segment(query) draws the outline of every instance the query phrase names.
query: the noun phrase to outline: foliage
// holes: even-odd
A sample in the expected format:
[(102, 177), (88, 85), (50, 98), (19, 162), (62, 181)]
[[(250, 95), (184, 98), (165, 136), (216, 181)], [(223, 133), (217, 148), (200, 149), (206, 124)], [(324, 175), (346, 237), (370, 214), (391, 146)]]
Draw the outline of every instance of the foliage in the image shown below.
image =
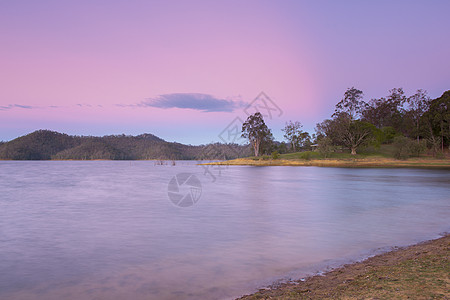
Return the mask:
[(309, 135), (307, 132), (303, 132), (302, 129), (303, 125), (300, 122), (296, 121), (294, 122), (290, 121), (285, 124), (285, 127), (281, 130), (285, 133), (284, 134), (285, 139), (289, 142), (294, 153), (295, 151), (296, 153), (297, 148), (303, 146), (304, 142), (308, 139)]
[(258, 111), (254, 114), (249, 116), (242, 126), (242, 137), (247, 138), (252, 146), (253, 147), (255, 156), (259, 156), (263, 152), (261, 150), (270, 148), (273, 140), (273, 137), (270, 129), (266, 125), (262, 116)]
[(415, 141), (406, 137), (402, 136), (398, 136), (396, 137), (395, 137), (393, 142), (394, 150), (394, 157), (398, 159), (406, 159), (410, 157), (414, 157), (419, 156), (426, 151), (426, 142), (424, 141), (418, 143)]
[(0, 159), (25, 160), (42, 160), (49, 159), (57, 153), (65, 149), (79, 145), (80, 141), (73, 137), (53, 131), (43, 130), (39, 130), (11, 141), (0, 145)]
[(397, 136), (402, 135), (396, 131), (393, 127), (388, 126), (386, 127), (385, 127), (380, 128), (382, 129), (374, 128), (373, 132), (374, 136), (374, 139), (372, 143), (373, 146), (378, 147), (383, 144), (390, 144), (392, 143), (394, 138)]
[(374, 129), (372, 124), (360, 120), (359, 118), (362, 113), (366, 103), (362, 100), (363, 96), (363, 92), (353, 87), (345, 91), (344, 98), (335, 106), (335, 112), (330, 120), (326, 120), (321, 123), (317, 124), (317, 128), (318, 136), (330, 138), (333, 145), (342, 146), (349, 148), (352, 155), (356, 155), (357, 148), (367, 143), (373, 136)]
[[(442, 96), (432, 100), (424, 90), (419, 90), (407, 98), (402, 88), (395, 88), (389, 91), (389, 95), (378, 99), (371, 99), (368, 103), (364, 102), (362, 91), (353, 87), (346, 90), (343, 98), (335, 105), (335, 111), (330, 118), (316, 125), (316, 133), (312, 135), (314, 142), (318, 144), (318, 153), (323, 157), (342, 155), (336, 150), (349, 149), (354, 156), (362, 150), (375, 152), (387, 145), (392, 149), (392, 153), (386, 153), (382, 155), (403, 158), (420, 155), (424, 150), (426, 144), (431, 149), (434, 156), (445, 156), (445, 149), (450, 146), (450, 91), (444, 92)], [(0, 159), (31, 160), (66, 159), (118, 159), (143, 160), (147, 159), (168, 160), (188, 159), (207, 160), (219, 159), (225, 160), (248, 156), (253, 152), (257, 156), (264, 155), (277, 159), (279, 154), (286, 155), (289, 146), (294, 151), (311, 149), (311, 138), (308, 132), (304, 132), (299, 121), (289, 121), (282, 130), (288, 143), (274, 141), (271, 130), (267, 127), (261, 114), (258, 112), (248, 117), (242, 128), (242, 136), (248, 138), (249, 145), (225, 144), (218, 143), (196, 146), (167, 142), (151, 134), (144, 134), (136, 136), (122, 135), (111, 135), (102, 137), (82, 136), (71, 136), (48, 130), (39, 130), (8, 142), (0, 142)], [(313, 154), (302, 153), (300, 158), (306, 159)]]
[(330, 137), (325, 136), (318, 141), (318, 150), (321, 155), (326, 158), (330, 156), (330, 154), (334, 151), (334, 147), (332, 143), (332, 141)]
[(274, 150), (281, 154), (287, 153), (288, 151), (288, 150), (287, 146), (285, 142), (280, 142), (274, 141), (272, 145)]
[(401, 128), (402, 123), (403, 111), (402, 107), (406, 101), (406, 97), (402, 88), (396, 88), (389, 90), (390, 94), (387, 98), (373, 99), (366, 104), (365, 108), (362, 113), (362, 119), (374, 125), (378, 128), (386, 127), (387, 126), (394, 127), (397, 131), (401, 131), (402, 127)]
[(395, 137), (400, 135), (400, 133), (399, 133), (392, 127), (386, 126), (388, 127), (383, 127), (382, 126), (381, 131), (383, 135), (383, 139), (382, 143), (385, 144), (387, 144), (392, 143)]
[(230, 159), (247, 156), (251, 153), (249, 146), (242, 146), (234, 144), (214, 144), (195, 146), (167, 142), (151, 134), (145, 134), (137, 136), (117, 135), (113, 135), (101, 137), (91, 137), (73, 136), (45, 130), (40, 130), (0, 145), (0, 159), (27, 160), (72, 159), (109, 159), (118, 160), (125, 159), (136, 160), (157, 159), (162, 160), (197, 159)]
[(272, 159), (279, 159), (280, 157), (280, 153), (279, 155), (278, 151), (273, 151), (272, 154)]
[(412, 120), (415, 126), (413, 129), (414, 134), (419, 142), (420, 136), (420, 120), (424, 113), (429, 109), (430, 103), (430, 98), (425, 90), (419, 89), (416, 93), (408, 98), (407, 102), (409, 106), (409, 110), (406, 115)]
[(87, 160), (96, 160), (101, 159), (116, 160), (120, 160), (129, 159), (128, 155), (122, 151), (108, 144), (99, 138), (90, 138), (90, 139), (78, 146), (68, 149), (62, 151), (53, 156), (52, 158), (57, 159), (64, 159)]
[(276, 146), (272, 133), (270, 131), (270, 134), (266, 136), (267, 137), (263, 139), (260, 146), (260, 152), (258, 153), (263, 154), (270, 155), (274, 150), (275, 152)]
[(421, 119), (423, 125), (425, 129), (425, 135), (428, 139), (430, 143), (435, 154), (437, 154), (439, 147), (441, 152), (443, 152), (445, 145), (450, 146), (450, 110), (449, 112), (450, 104), (450, 91), (446, 91), (442, 96), (436, 99), (432, 100), (429, 104), (429, 109), (423, 115)]
[(330, 120), (325, 120), (324, 122), (317, 124), (318, 131), (324, 136), (328, 137), (333, 145), (343, 146), (349, 148), (354, 156), (355, 155), (358, 147), (368, 143), (373, 136), (374, 127), (372, 124), (359, 120), (352, 120), (349, 114), (344, 113), (340, 113)]
[[(417, 153), (421, 152), (424, 144), (421, 139), (426, 138), (435, 155), (443, 152), (445, 146), (450, 146), (450, 116), (449, 112), (450, 100), (450, 91), (445, 92), (440, 98), (431, 101), (426, 91), (419, 90), (408, 98), (402, 88), (391, 89), (388, 96), (377, 99), (373, 99), (366, 103), (362, 100), (363, 95), (362, 91), (352, 88), (346, 91), (344, 97), (337, 105), (331, 119), (324, 120), (316, 126), (316, 137), (322, 152), (328, 153), (330, 146), (343, 146), (349, 148), (354, 155), (358, 147), (367, 146), (378, 147), (383, 144), (393, 143), (396, 137), (403, 136), (416, 139), (417, 149), (411, 152)], [(397, 150), (399, 156), (410, 156), (410, 150)], [(329, 139), (324, 140), (325, 136)]]
[(361, 114), (366, 102), (362, 101), (363, 97), (363, 92), (353, 87), (348, 89), (344, 94), (344, 98), (336, 104), (335, 108), (335, 112), (332, 116), (338, 116), (344, 113), (349, 116), (352, 120), (357, 118)]

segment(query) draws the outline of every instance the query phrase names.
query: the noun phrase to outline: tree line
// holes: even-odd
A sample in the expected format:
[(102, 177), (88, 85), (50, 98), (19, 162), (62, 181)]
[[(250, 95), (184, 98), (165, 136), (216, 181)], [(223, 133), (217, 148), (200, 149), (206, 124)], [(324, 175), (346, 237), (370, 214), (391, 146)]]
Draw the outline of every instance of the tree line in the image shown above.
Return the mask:
[(311, 150), (312, 146), (325, 154), (338, 150), (346, 150), (355, 156), (360, 148), (370, 146), (378, 147), (383, 144), (393, 144), (396, 148), (398, 158), (422, 153), (428, 149), (432, 151), (433, 155), (442, 155), (450, 143), (450, 91), (446, 91), (441, 97), (432, 100), (426, 91), (419, 89), (413, 95), (407, 96), (402, 88), (395, 88), (389, 91), (389, 96), (364, 101), (364, 93), (360, 90), (353, 87), (346, 90), (343, 97), (335, 106), (334, 112), (330, 118), (316, 124), (315, 133), (311, 135), (302, 130), (302, 124), (298, 121), (289, 121), (282, 130), (286, 142), (275, 142), (271, 130), (267, 127), (262, 116), (259, 112), (249, 116), (242, 126), (242, 136), (248, 139), (254, 151), (255, 157), (275, 151), (282, 153), (303, 150)]
[(394, 157), (402, 158), (420, 154), (428, 149), (435, 156), (443, 155), (444, 151), (450, 146), (450, 91), (446, 91), (441, 97), (432, 100), (424, 90), (418, 90), (412, 95), (406, 96), (402, 88), (395, 88), (389, 91), (388, 96), (370, 100), (366, 102), (362, 91), (353, 87), (346, 90), (342, 98), (335, 106), (334, 112), (330, 118), (316, 124), (315, 133), (311, 135), (304, 130), (300, 121), (287, 121), (283, 130), (285, 142), (275, 141), (271, 130), (265, 123), (262, 115), (258, 112), (249, 116), (242, 126), (242, 136), (249, 140), (249, 145), (225, 144), (218, 143), (196, 146), (168, 142), (151, 134), (144, 134), (136, 136), (124, 135), (113, 135), (101, 137), (87, 136), (72, 136), (48, 130), (39, 130), (8, 142), (0, 142), (0, 159), (31, 160), (70, 159), (87, 160), (96, 159), (131, 160), (161, 159), (170, 160), (230, 159), (252, 155), (273, 154), (311, 150), (316, 149), (325, 156), (338, 151), (347, 151), (355, 156), (362, 147), (379, 147), (384, 144), (391, 144), (396, 150)]

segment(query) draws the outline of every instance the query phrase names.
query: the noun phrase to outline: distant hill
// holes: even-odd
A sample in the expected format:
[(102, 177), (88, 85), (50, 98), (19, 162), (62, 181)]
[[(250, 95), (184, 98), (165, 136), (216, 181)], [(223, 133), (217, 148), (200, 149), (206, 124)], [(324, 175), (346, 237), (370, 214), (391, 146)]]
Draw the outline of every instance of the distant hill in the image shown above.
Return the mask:
[(24, 136), (20, 137), (8, 142), (0, 143), (0, 159), (7, 160), (49, 160), (53, 159), (64, 160), (91, 160), (95, 159), (116, 160), (137, 160), (160, 159), (180, 160), (181, 159), (191, 160), (202, 159), (229, 159), (248, 156), (251, 152), (249, 146), (243, 146), (227, 144), (214, 144), (195, 146), (168, 142), (152, 134), (142, 134), (137, 136), (121, 135), (112, 135), (100, 137), (84, 136), (69, 136), (69, 135), (47, 130), (39, 130)]
[(52, 158), (57, 159), (64, 160), (68, 159), (83, 160), (101, 159), (116, 160), (120, 160), (127, 159), (131, 156), (101, 140), (101, 138), (90, 138), (83, 142), (79, 145), (74, 147), (63, 150), (52, 156)]
[(81, 142), (75, 138), (68, 135), (46, 130), (39, 130), (0, 145), (0, 159), (25, 160), (46, 160), (51, 159), (52, 156), (63, 150), (76, 146)]

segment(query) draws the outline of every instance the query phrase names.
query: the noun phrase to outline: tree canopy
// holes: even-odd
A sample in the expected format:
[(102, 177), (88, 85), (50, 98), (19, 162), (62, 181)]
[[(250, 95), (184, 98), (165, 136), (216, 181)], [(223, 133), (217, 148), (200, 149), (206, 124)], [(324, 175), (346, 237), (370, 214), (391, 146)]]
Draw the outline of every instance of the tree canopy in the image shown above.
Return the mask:
[[(316, 132), (313, 136), (314, 141), (320, 152), (333, 151), (350, 151), (354, 156), (362, 146), (377, 147), (382, 144), (391, 144), (400, 149), (398, 157), (405, 157), (405, 151), (421, 153), (424, 148), (432, 149), (433, 155), (441, 155), (450, 144), (450, 91), (446, 91), (439, 98), (431, 99), (426, 91), (420, 89), (408, 97), (402, 88), (391, 89), (386, 97), (377, 98), (364, 102), (364, 92), (354, 87), (345, 90), (343, 98), (338, 101), (331, 117), (316, 125)], [(282, 130), (287, 143), (274, 141), (272, 133), (265, 123), (262, 114), (257, 112), (248, 117), (242, 126), (242, 136), (248, 139), (249, 145), (225, 144), (218, 143), (196, 146), (167, 142), (151, 134), (144, 134), (136, 136), (123, 135), (113, 135), (101, 137), (83, 136), (72, 136), (48, 130), (39, 130), (8, 142), (0, 142), (0, 159), (33, 160), (62, 159), (227, 159), (248, 156), (253, 149), (254, 155), (269, 154), (273, 151), (280, 153), (310, 149), (311, 142), (309, 133), (302, 130), (302, 122), (289, 120)], [(409, 142), (415, 140), (414, 146)]]
[(304, 126), (298, 121), (292, 122), (290, 119), (290, 121), (286, 123), (284, 128), (281, 130), (285, 133), (284, 134), (285, 139), (289, 142), (294, 152), (298, 149), (297, 148), (301, 147), (305, 141), (309, 138), (309, 134), (307, 132), (303, 132), (302, 127)]
[(267, 126), (264, 121), (263, 117), (259, 111), (254, 114), (249, 116), (242, 126), (242, 137), (247, 138), (252, 146), (254, 151), (255, 156), (259, 156), (263, 147), (269, 148), (273, 138), (271, 131)]
[(432, 149), (436, 152), (439, 147), (442, 152), (447, 144), (449, 147), (450, 139), (450, 116), (449, 111), (450, 91), (445, 92), (441, 97), (431, 100), (426, 91), (421, 89), (417, 90), (415, 94), (407, 97), (402, 87), (391, 89), (388, 96), (370, 100), (367, 104), (363, 99), (363, 92), (353, 87), (346, 91), (342, 100), (336, 104), (335, 111), (331, 118), (316, 125), (317, 140), (327, 138), (327, 144), (332, 144), (349, 148), (352, 154), (356, 154), (357, 148), (374, 140), (380, 143), (392, 142), (395, 136), (400, 135), (410, 139), (415, 139), (421, 148), (421, 139), (425, 139)]

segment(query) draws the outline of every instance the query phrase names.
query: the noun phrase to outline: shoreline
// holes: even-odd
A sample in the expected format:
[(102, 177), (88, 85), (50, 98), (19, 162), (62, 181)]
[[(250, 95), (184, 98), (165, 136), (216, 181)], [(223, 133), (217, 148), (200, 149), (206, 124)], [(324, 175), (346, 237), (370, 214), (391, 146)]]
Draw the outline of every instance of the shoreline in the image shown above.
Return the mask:
[[(450, 170), (450, 159), (426, 159), (422, 158), (418, 159), (399, 160), (390, 158), (365, 158), (343, 159), (334, 159), (330, 158), (320, 159), (273, 159), (251, 158), (238, 158), (236, 159), (220, 161), (203, 160), (161, 160), (168, 163), (180, 161), (187, 161), (196, 162), (197, 165), (214, 165), (237, 166), (280, 166), (303, 167), (325, 167), (348, 168), (414, 168)], [(14, 160), (0, 159), (0, 161), (9, 162), (25, 162), (70, 161), (80, 161), (84, 162), (91, 161), (111, 161), (134, 162), (157, 162), (162, 161), (159, 159), (132, 160), (89, 159), (87, 160), (69, 159), (30, 160)]]
[(239, 158), (237, 159), (229, 160), (225, 161), (200, 164), (198, 165), (225, 165), (229, 166), (233, 165), (248, 166), (304, 166), (327, 167), (356, 168), (420, 168), (443, 169), (450, 170), (450, 159), (415, 159), (401, 160), (382, 158), (366, 158), (344, 159), (313, 159), (309, 160), (293, 159), (268, 159), (266, 160), (253, 158)]
[(395, 298), (435, 299), (450, 299), (450, 234), (446, 232), (445, 236), (404, 247), (396, 248), (391, 251), (376, 255), (363, 260), (341, 266), (323, 274), (310, 276), (305, 278), (271, 286), (267, 288), (261, 289), (257, 292), (237, 298), (242, 300), (265, 299), (387, 299)]

